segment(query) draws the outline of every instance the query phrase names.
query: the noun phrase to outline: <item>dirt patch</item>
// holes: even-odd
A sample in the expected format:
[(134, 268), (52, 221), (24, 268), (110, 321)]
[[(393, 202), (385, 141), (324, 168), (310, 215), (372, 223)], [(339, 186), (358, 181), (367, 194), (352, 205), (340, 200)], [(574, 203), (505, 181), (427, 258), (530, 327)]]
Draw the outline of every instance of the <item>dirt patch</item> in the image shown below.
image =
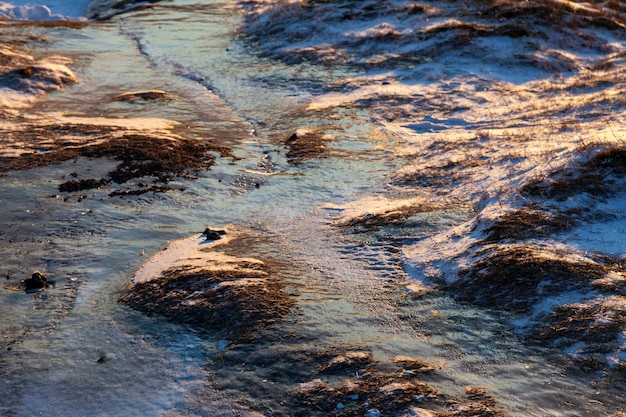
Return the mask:
[(537, 248), (527, 245), (512, 247), (493, 246), (479, 251), (480, 258), (470, 267), (460, 272), (462, 279), (446, 287), (458, 299), (471, 302), (478, 305), (513, 312), (529, 312), (533, 306), (540, 298), (576, 288), (582, 288), (589, 285), (591, 281), (602, 278), (611, 270), (607, 265), (589, 260), (576, 262), (568, 260), (556, 253), (550, 253), (547, 248)]

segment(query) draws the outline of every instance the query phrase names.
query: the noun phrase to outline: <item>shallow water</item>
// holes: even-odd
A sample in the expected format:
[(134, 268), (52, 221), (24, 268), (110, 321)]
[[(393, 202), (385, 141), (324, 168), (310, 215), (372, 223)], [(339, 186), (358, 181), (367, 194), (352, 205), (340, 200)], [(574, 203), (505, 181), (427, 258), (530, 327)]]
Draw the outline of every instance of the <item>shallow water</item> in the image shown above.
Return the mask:
[[(624, 397), (604, 391), (596, 393), (589, 380), (564, 374), (559, 354), (526, 347), (514, 336), (503, 317), (460, 304), (440, 292), (416, 299), (407, 295), (401, 256), (393, 244), (398, 237), (417, 242), (445, 225), (460, 224), (472, 216), (471, 209), (453, 207), (416, 216), (403, 228), (384, 228), (376, 232), (344, 233), (330, 226), (337, 213), (320, 207), (323, 203), (339, 204), (372, 194), (384, 194), (386, 176), (403, 162), (392, 157), (393, 140), (377, 136), (366, 109), (334, 109), (317, 113), (304, 110), (309, 97), (323, 90), (336, 77), (352, 75), (345, 67), (333, 70), (307, 65), (290, 66), (252, 55), (237, 38), (238, 16), (221, 2), (176, 1), (78, 30), (63, 28), (31, 28), (49, 38), (49, 48), (74, 57), (80, 82), (36, 106), (37, 111), (59, 110), (112, 117), (163, 117), (183, 122), (181, 128), (233, 147), (239, 161), (219, 157), (215, 166), (195, 180), (175, 180), (172, 186), (186, 191), (126, 198), (110, 197), (102, 190), (59, 196), (58, 187), (67, 172), (83, 173), (106, 169), (106, 165), (85, 160), (69, 161), (62, 165), (10, 173), (0, 181), (0, 259), (9, 276), (25, 278), (36, 268), (55, 278), (55, 288), (35, 294), (6, 290), (0, 292), (3, 346), (0, 358), (2, 373), (0, 409), (4, 415), (254, 415), (240, 407), (251, 404), (265, 410), (274, 406), (255, 396), (257, 387), (267, 382), (266, 370), (254, 363), (237, 367), (212, 361), (220, 335), (199, 335), (189, 329), (144, 316), (117, 303), (119, 292), (145, 259), (162, 248), (167, 241), (200, 232), (208, 225), (238, 224), (263, 232), (269, 237), (250, 248), (238, 248), (242, 255), (271, 258), (294, 265), (284, 273), (298, 291), (298, 315), (280, 327), (300, 334), (299, 350), (352, 346), (372, 352), (376, 360), (387, 361), (399, 354), (425, 358), (444, 364), (441, 378), (431, 383), (442, 391), (461, 396), (466, 385), (487, 387), (510, 415), (604, 415), (619, 408)], [(289, 166), (284, 148), (278, 144), (300, 127), (320, 126), (334, 135), (329, 156)], [(112, 95), (129, 91), (156, 88), (166, 90), (177, 98), (167, 103), (141, 105), (108, 101)], [(291, 366), (279, 359), (293, 344), (261, 340), (255, 349), (276, 360), (276, 369)], [(258, 163), (270, 159), (273, 175), (259, 172)], [(286, 385), (275, 388), (280, 392), (294, 388)], [(289, 410), (279, 409), (274, 415), (285, 415)]]

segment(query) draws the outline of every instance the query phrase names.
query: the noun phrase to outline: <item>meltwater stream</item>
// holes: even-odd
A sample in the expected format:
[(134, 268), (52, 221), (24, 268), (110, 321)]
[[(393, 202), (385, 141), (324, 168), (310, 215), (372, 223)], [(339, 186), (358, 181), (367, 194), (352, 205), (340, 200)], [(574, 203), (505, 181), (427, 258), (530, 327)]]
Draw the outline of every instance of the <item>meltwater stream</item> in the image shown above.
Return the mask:
[[(54, 278), (55, 288), (36, 294), (5, 290), (0, 292), (2, 347), (0, 354), (0, 413), (9, 416), (85, 416), (290, 415), (290, 411), (277, 398), (295, 390), (301, 381), (271, 387), (276, 396), (268, 396), (268, 368), (251, 362), (259, 355), (274, 364), (274, 373), (289, 370), (293, 341), (262, 341), (235, 366), (215, 360), (218, 339), (132, 311), (117, 302), (120, 291), (147, 257), (163, 248), (167, 241), (196, 234), (207, 226), (239, 225), (264, 233), (254, 246), (233, 249), (241, 255), (275, 259), (294, 266), (285, 273), (298, 291), (298, 316), (281, 325), (284, 331), (299, 334), (298, 349), (359, 348), (383, 362), (402, 354), (441, 363), (443, 377), (431, 384), (451, 395), (462, 396), (466, 386), (486, 387), (509, 416), (603, 415), (619, 406), (619, 396), (598, 393), (583, 380), (565, 377), (549, 352), (524, 347), (496, 315), (454, 302), (443, 293), (414, 299), (407, 295), (401, 257), (389, 236), (400, 232), (417, 241), (440, 227), (463, 222), (472, 215), (471, 210), (455, 207), (421, 216), (410, 231), (390, 228), (387, 233), (347, 233), (331, 226), (337, 213), (321, 206), (325, 203), (339, 204), (385, 191), (385, 176), (402, 163), (392, 157), (393, 141), (376, 135), (366, 109), (335, 109), (314, 114), (305, 110), (308, 98), (338, 77), (353, 75), (345, 68), (330, 69), (306, 65), (290, 66), (252, 55), (236, 38), (237, 14), (223, 2), (197, 2), (178, 0), (80, 29), (32, 27), (29, 34), (47, 37), (49, 48), (74, 58), (81, 83), (53, 95), (35, 108), (40, 112), (56, 111), (106, 117), (162, 117), (178, 121), (196, 133), (233, 148), (237, 158), (218, 158), (212, 169), (193, 180), (175, 180), (172, 193), (117, 198), (98, 191), (58, 196), (58, 187), (66, 172), (89, 173), (107, 170), (106, 163), (80, 159), (49, 167), (9, 173), (0, 180), (1, 229), (0, 259), (7, 274), (27, 276), (35, 268)], [(305, 127), (321, 129), (333, 137), (326, 156), (292, 166), (278, 141)], [(177, 96), (169, 103), (137, 105), (106, 100), (119, 92), (159, 88)]]

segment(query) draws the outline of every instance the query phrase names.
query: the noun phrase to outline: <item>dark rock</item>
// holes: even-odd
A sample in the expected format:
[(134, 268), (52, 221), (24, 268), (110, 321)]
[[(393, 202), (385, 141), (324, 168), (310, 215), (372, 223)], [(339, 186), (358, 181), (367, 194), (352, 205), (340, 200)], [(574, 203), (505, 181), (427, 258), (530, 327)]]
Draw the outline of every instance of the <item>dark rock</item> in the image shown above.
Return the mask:
[(211, 241), (218, 240), (224, 235), (227, 233), (223, 230), (215, 230), (208, 227), (207, 227), (202, 234), (203, 235), (204, 235), (207, 241)]
[(294, 133), (285, 141), (285, 145), (289, 146), (290, 145), (297, 141), (299, 137), (298, 136), (296, 133)]
[(47, 278), (39, 271), (35, 271), (32, 276), (24, 281), (25, 287), (25, 292), (34, 292), (46, 288), (48, 284)]

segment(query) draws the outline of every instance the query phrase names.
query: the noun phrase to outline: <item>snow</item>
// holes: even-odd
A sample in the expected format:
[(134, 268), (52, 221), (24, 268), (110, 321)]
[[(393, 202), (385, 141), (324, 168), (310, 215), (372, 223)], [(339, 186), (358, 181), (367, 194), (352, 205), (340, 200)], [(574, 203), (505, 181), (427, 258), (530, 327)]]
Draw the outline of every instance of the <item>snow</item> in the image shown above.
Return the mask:
[(45, 4), (41, 4), (31, 1), (14, 0), (10, 3), (0, 2), (0, 18), (35, 20), (54, 20), (83, 19), (84, 14), (87, 7), (93, 0), (74, 0), (70, 1), (58, 0), (48, 0)]
[[(621, 31), (577, 21), (578, 25), (556, 25), (540, 16), (528, 16), (529, 21), (495, 18), (469, 1), (461, 14), (459, 2), (432, 1), (422, 8), (408, 0), (384, 0), (376, 2), (325, 2), (245, 0), (238, 2), (246, 20), (241, 32), (253, 39), (262, 54), (289, 62), (357, 68), (360, 75), (335, 80), (333, 87), (312, 97), (307, 110), (316, 111), (340, 107), (368, 107), (377, 135), (395, 139), (395, 156), (411, 161), (389, 177), (389, 195), (355, 199), (354, 203), (324, 207), (341, 213), (339, 224), (369, 214), (382, 214), (419, 204), (446, 207), (464, 205), (473, 208), (475, 216), (467, 222), (451, 226), (434, 235), (404, 247), (405, 269), (415, 280), (408, 289), (420, 292), (424, 286), (460, 280), (459, 272), (475, 264), (488, 227), (508, 213), (514, 213), (532, 200), (546, 209), (591, 212), (571, 229), (543, 238), (525, 239), (517, 244), (545, 250), (544, 257), (556, 256), (571, 262), (593, 262), (592, 254), (609, 255), (622, 262), (626, 256), (626, 200), (622, 191), (625, 180), (617, 180), (614, 194), (603, 198), (575, 191), (563, 201), (524, 196), (523, 187), (588, 160), (600, 149), (623, 147), (626, 143), (626, 107), (622, 98), (626, 83), (626, 39)], [(135, 274), (134, 282), (143, 282), (182, 262), (227, 264), (234, 260), (216, 251), (198, 235), (169, 244), (168, 249), (154, 256)], [(545, 295), (528, 315), (511, 319), (519, 334), (527, 334), (533, 326), (561, 305), (590, 302), (620, 308), (623, 296), (608, 296), (596, 288)], [(66, 63), (51, 60), (37, 64), (52, 82), (28, 81), (27, 90), (0, 89), (0, 105), (13, 109), (27, 107), (43, 93), (76, 79)], [(24, 2), (0, 3), (0, 17), (31, 20), (81, 18), (90, 1), (50, 1), (43, 4)], [(624, 11), (607, 10), (608, 4), (557, 0), (550, 4), (598, 23), (615, 12), (614, 26), (623, 27)], [(171, 127), (169, 120), (137, 120), (87, 119), (52, 113), (51, 117), (67, 123), (120, 124), (133, 129), (144, 123), (162, 130)], [(450, 186), (404, 185), (394, 180), (414, 174), (447, 181)], [(624, 362), (623, 346), (608, 356), (610, 363)], [(613, 272), (606, 279), (622, 282)], [(24, 55), (19, 58), (31, 62), (34, 58)], [(581, 347), (572, 344), (572, 355)], [(2, 49), (5, 55), (18, 52)]]
[(0, 104), (3, 108), (12, 109), (27, 108), (50, 92), (62, 89), (66, 85), (78, 83), (77, 77), (69, 67), (73, 62), (70, 58), (54, 55), (37, 60), (32, 56), (16, 50), (11, 46), (0, 43), (0, 58), (6, 58), (7, 65), (0, 65), (0, 69), (4, 73), (29, 70), (29, 76), (19, 76), (7, 77), (0, 89)]
[[(604, 3), (584, 3), (562, 0), (550, 4), (565, 16), (576, 16), (567, 24), (557, 24), (542, 16), (529, 15), (519, 22), (514, 14), (526, 5), (499, 4), (493, 13), (513, 11), (511, 18), (490, 19), (490, 10), (480, 9), (480, 2), (431, 1), (425, 6), (402, 0), (358, 3), (337, 1), (331, 5), (293, 1), (276, 2), (248, 0), (239, 4), (247, 16), (244, 31), (254, 39), (264, 54), (291, 63), (305, 60), (322, 66), (346, 64), (362, 68), (362, 75), (336, 80), (331, 91), (314, 96), (307, 109), (315, 111), (339, 107), (368, 107), (379, 135), (396, 139), (395, 155), (411, 161), (390, 178), (390, 196), (376, 196), (329, 208), (340, 212), (339, 225), (366, 214), (379, 214), (425, 202), (447, 205), (463, 204), (474, 208), (475, 218), (403, 248), (406, 261), (405, 269), (416, 281), (410, 289), (439, 282), (454, 282), (460, 278), (458, 272), (475, 264), (487, 228), (504, 215), (516, 212), (532, 200), (546, 210), (580, 211), (588, 213), (572, 228), (549, 237), (518, 242), (545, 251), (542, 256), (572, 262), (593, 263), (594, 253), (614, 256), (618, 261), (626, 258), (626, 200), (622, 191), (625, 181), (617, 179), (614, 195), (601, 197), (574, 191), (563, 202), (522, 195), (521, 188), (590, 159), (600, 150), (626, 146), (626, 108), (623, 104), (626, 40), (620, 31), (599, 23), (613, 18), (614, 27), (623, 27), (624, 11)], [(524, 335), (560, 305), (611, 300), (614, 305), (621, 296), (597, 292), (595, 288), (546, 295), (528, 315), (511, 319), (519, 334)], [(426, 177), (425, 185), (402, 186), (393, 179), (414, 176)], [(446, 180), (450, 187), (428, 186), (428, 175)], [(622, 350), (611, 355), (611, 362), (624, 361)], [(622, 283), (621, 277), (612, 273), (612, 282)]]
[[(225, 271), (246, 270), (239, 265), (243, 263), (262, 264), (262, 261), (252, 258), (241, 258), (227, 255), (214, 249), (218, 246), (225, 244), (244, 232), (233, 228), (226, 228), (227, 234), (219, 240), (207, 241), (205, 236), (199, 234), (171, 242), (161, 251), (155, 254), (136, 271), (131, 281), (133, 285), (159, 278), (168, 269), (179, 267), (184, 267), (188, 270), (198, 269), (205, 270)], [(238, 283), (224, 282), (218, 285), (244, 285), (257, 283), (259, 279), (248, 279)], [(254, 271), (256, 275), (260, 271)]]

